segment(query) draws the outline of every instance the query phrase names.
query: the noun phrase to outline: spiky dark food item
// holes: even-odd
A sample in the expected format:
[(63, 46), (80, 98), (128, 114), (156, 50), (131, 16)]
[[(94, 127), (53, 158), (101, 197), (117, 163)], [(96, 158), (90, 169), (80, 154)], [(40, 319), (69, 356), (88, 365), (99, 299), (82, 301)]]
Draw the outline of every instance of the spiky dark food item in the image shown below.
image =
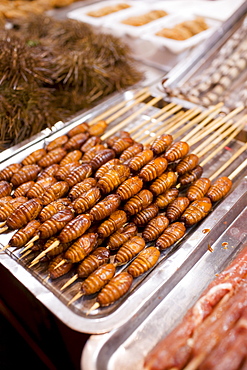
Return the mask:
[(91, 26), (71, 19), (59, 20), (40, 15), (34, 15), (23, 20), (14, 21), (14, 28), (7, 31), (0, 27), (0, 150), (29, 138), (44, 129), (53, 125), (59, 120), (66, 121), (72, 116), (83, 109), (91, 107), (104, 97), (116, 91), (127, 88), (141, 80), (142, 75), (135, 67), (129, 48), (117, 38), (111, 35), (96, 33)]

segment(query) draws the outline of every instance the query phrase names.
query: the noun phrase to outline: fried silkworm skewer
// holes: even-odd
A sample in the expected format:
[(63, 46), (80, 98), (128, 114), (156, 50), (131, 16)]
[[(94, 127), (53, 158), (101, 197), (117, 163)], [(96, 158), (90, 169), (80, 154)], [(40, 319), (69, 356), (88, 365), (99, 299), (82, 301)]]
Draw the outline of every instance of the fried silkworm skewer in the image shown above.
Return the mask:
[(44, 168), (48, 167), (53, 164), (57, 164), (66, 156), (67, 152), (66, 150), (60, 147), (59, 147), (48, 152), (44, 157), (40, 159), (37, 163), (39, 166)]
[(149, 188), (152, 193), (157, 196), (166, 192), (166, 190), (170, 188), (177, 183), (177, 181), (178, 177), (176, 173), (172, 171), (170, 171), (163, 173), (163, 174), (153, 181)]
[(157, 239), (164, 231), (167, 227), (169, 225), (169, 221), (165, 214), (159, 214), (151, 220), (148, 223), (142, 233), (142, 236), (146, 242), (150, 242)]
[(187, 173), (186, 173), (178, 178), (178, 183), (182, 185), (182, 186), (186, 186), (191, 184), (200, 178), (203, 172), (203, 168), (199, 165), (198, 165), (191, 171)]
[(88, 131), (89, 127), (88, 123), (86, 122), (84, 122), (76, 126), (70, 130), (69, 131), (67, 134), (70, 138), (80, 133), (84, 133), (84, 132)]
[(130, 160), (129, 165), (130, 169), (134, 172), (137, 172), (144, 166), (149, 162), (152, 160), (154, 155), (152, 150), (150, 149), (146, 149), (136, 155)]
[(67, 141), (63, 147), (65, 150), (70, 151), (79, 149), (87, 140), (89, 137), (89, 133), (87, 132), (83, 132), (85, 133), (79, 133), (73, 136)]
[(162, 157), (158, 157), (152, 160), (141, 169), (138, 176), (147, 182), (151, 181), (160, 176), (166, 170), (168, 163), (166, 159)]
[(151, 204), (143, 210), (139, 212), (132, 218), (132, 222), (136, 224), (139, 227), (143, 227), (152, 219), (157, 216), (157, 215), (159, 211), (159, 207), (155, 204)]
[(34, 151), (23, 159), (21, 163), (24, 165), (29, 165), (37, 163), (37, 162), (47, 154), (46, 150), (42, 148)]
[(84, 234), (87, 229), (91, 226), (92, 220), (92, 216), (88, 214), (82, 214), (77, 216), (65, 226), (58, 236), (58, 239), (63, 243), (67, 243), (72, 241), (78, 238)]
[(47, 189), (52, 185), (53, 185), (58, 181), (54, 178), (56, 177), (49, 176), (51, 177), (46, 177), (36, 181), (36, 183), (27, 191), (26, 196), (29, 198), (33, 198), (42, 197)]
[(127, 222), (127, 216), (125, 211), (121, 210), (117, 210), (111, 214), (108, 219), (107, 219), (101, 223), (97, 230), (97, 232), (100, 238), (104, 238), (108, 237), (116, 231), (121, 227)]
[(67, 182), (65, 181), (58, 181), (49, 187), (45, 192), (41, 198), (43, 202), (44, 205), (47, 205), (56, 200), (63, 197), (67, 194), (69, 190), (69, 186)]
[(142, 190), (137, 194), (133, 197), (129, 199), (126, 203), (123, 208), (125, 210), (127, 214), (132, 216), (136, 214), (144, 209), (153, 202), (153, 194), (147, 189), (143, 189), (145, 190)]
[(130, 174), (130, 170), (127, 166), (123, 165), (116, 165), (101, 177), (99, 179), (97, 183), (97, 185), (100, 189), (102, 193), (103, 194), (107, 194), (111, 192), (116, 188), (128, 178)]
[(170, 223), (174, 222), (175, 220), (179, 219), (179, 218), (189, 205), (190, 203), (189, 199), (186, 197), (178, 197), (170, 203), (167, 207), (166, 213), (166, 217), (168, 218)]
[(151, 145), (151, 150), (153, 150), (154, 154), (157, 155), (161, 154), (161, 153), (165, 152), (166, 149), (171, 145), (173, 141), (173, 137), (171, 135), (167, 134), (164, 134), (159, 137), (155, 139)]
[(139, 143), (134, 143), (134, 144), (130, 146), (122, 152), (119, 158), (120, 162), (123, 163), (128, 160), (132, 158), (138, 154), (139, 153), (143, 151), (143, 144)]
[(120, 160), (117, 158), (113, 158), (104, 164), (96, 171), (95, 176), (94, 174), (95, 179), (99, 180), (102, 176), (106, 174), (110, 169), (114, 168), (115, 165), (119, 165), (120, 164)]
[(120, 196), (117, 194), (110, 194), (100, 201), (91, 209), (89, 213), (93, 218), (94, 221), (100, 221), (106, 218), (118, 208), (120, 204), (121, 200)]
[(78, 214), (83, 213), (90, 209), (99, 201), (101, 197), (101, 193), (99, 188), (98, 187), (94, 187), (89, 190), (81, 195), (82, 196), (74, 200), (71, 204), (71, 206)]
[(5, 203), (0, 209), (0, 221), (2, 221), (1, 226), (2, 226), (7, 223), (6, 222), (7, 218), (10, 216), (13, 211), (28, 200), (28, 198), (24, 197), (16, 197), (18, 198), (14, 198)]
[(99, 247), (94, 250), (81, 262), (77, 268), (77, 273), (62, 286), (61, 290), (63, 290), (66, 288), (79, 278), (83, 279), (87, 277), (100, 266), (109, 262), (110, 254), (110, 250), (104, 247)]
[(72, 151), (67, 154), (66, 155), (59, 163), (62, 168), (66, 164), (74, 162), (78, 162), (82, 157), (82, 153), (81, 151), (76, 149)]
[(41, 211), (39, 215), (39, 219), (42, 223), (49, 219), (50, 218), (56, 213), (59, 211), (66, 209), (71, 203), (71, 201), (67, 198), (60, 198), (56, 200), (45, 206)]
[(145, 248), (145, 241), (142, 237), (138, 236), (134, 236), (123, 244), (120, 248), (115, 256), (114, 261), (115, 266), (119, 266), (127, 263), (132, 259), (141, 251)]
[(1, 182), (2, 180), (6, 181), (10, 181), (11, 177), (22, 168), (22, 164), (18, 163), (14, 163), (7, 166), (7, 167), (0, 171), (0, 178)]
[(114, 276), (116, 270), (114, 265), (110, 263), (99, 267), (99, 268), (90, 274), (86, 279), (81, 285), (81, 290), (69, 301), (68, 305), (69, 305), (80, 298), (84, 295), (91, 295), (96, 293), (102, 289)]
[(156, 264), (158, 260), (160, 255), (160, 251), (155, 247), (149, 247), (147, 248), (142, 250), (139, 254), (129, 266), (127, 270), (127, 272), (135, 278), (138, 277), (143, 274), (149, 270)]
[(80, 167), (80, 163), (77, 161), (75, 162), (70, 162), (66, 164), (62, 165), (60, 163), (60, 167), (57, 172), (55, 176), (55, 178), (59, 181), (66, 181), (66, 180), (68, 176), (71, 172), (79, 167)]
[(0, 181), (0, 198), (7, 196), (9, 196), (11, 194), (13, 186), (12, 184), (4, 180), (2, 181)]
[(70, 173), (66, 179), (66, 181), (68, 184), (71, 189), (75, 184), (76, 184), (83, 181), (86, 178), (90, 177), (92, 174), (92, 168), (90, 164), (85, 163), (76, 168)]
[(134, 141), (131, 137), (125, 137), (123, 138), (119, 138), (119, 139), (115, 141), (111, 147), (115, 152), (117, 156), (121, 155), (121, 153), (132, 145), (133, 145)]
[(93, 147), (86, 152), (84, 154), (81, 160), (83, 162), (81, 163), (86, 163), (91, 161), (95, 156), (98, 153), (102, 150), (106, 149), (106, 147), (102, 144), (97, 144), (97, 145)]
[(40, 169), (39, 165), (35, 164), (31, 164), (33, 165), (27, 165), (22, 167), (18, 172), (14, 173), (10, 180), (14, 187), (18, 187), (21, 184), (25, 182), (27, 182), (31, 180), (35, 180), (37, 176), (40, 171)]
[(178, 164), (175, 169), (179, 176), (183, 175), (187, 172), (191, 171), (198, 165), (199, 161), (199, 157), (195, 154), (191, 153), (182, 159)]
[(92, 136), (81, 146), (80, 151), (84, 152), (84, 153), (88, 151), (92, 148), (101, 143), (101, 139), (99, 137), (95, 136)]
[(91, 137), (92, 136), (102, 136), (105, 131), (108, 125), (106, 121), (105, 120), (101, 120), (89, 127), (88, 131)]
[(38, 216), (41, 211), (43, 204), (41, 199), (37, 198), (33, 198), (20, 205), (19, 207), (15, 209), (11, 215), (7, 218), (6, 223), (6, 224), (8, 228), (13, 230), (15, 229), (19, 229), (25, 225), (32, 220), (38, 217)]
[(133, 278), (128, 272), (121, 272), (110, 280), (108, 284), (101, 290), (96, 299), (96, 303), (92, 306), (88, 313), (88, 314), (92, 311), (100, 307), (104, 307), (108, 306), (116, 301), (126, 294), (130, 288), (132, 284)]
[(61, 135), (53, 140), (45, 146), (45, 149), (48, 151), (52, 151), (56, 149), (61, 148), (62, 146), (66, 144), (69, 139), (67, 135)]
[(30, 189), (35, 185), (35, 182), (32, 180), (24, 183), (23, 183), (16, 188), (13, 193), (13, 197), (18, 197), (23, 196), (25, 197)]
[(138, 231), (137, 226), (133, 223), (129, 223), (118, 230), (110, 236), (108, 241), (107, 246), (110, 250), (115, 250), (119, 248), (128, 240), (132, 237), (136, 235), (137, 235)]
[(115, 152), (111, 149), (102, 149), (91, 159), (90, 164), (92, 166), (92, 170), (95, 171), (97, 170), (104, 164), (115, 157)]
[(217, 179), (209, 189), (206, 195), (212, 202), (215, 202), (221, 199), (230, 191), (232, 186), (232, 182), (229, 178), (224, 176)]
[(78, 198), (84, 193), (85, 193), (91, 189), (96, 186), (97, 182), (95, 178), (90, 177), (83, 180), (83, 181), (76, 184), (72, 187), (67, 197), (73, 201)]
[(43, 178), (48, 177), (55, 177), (56, 174), (60, 167), (60, 165), (56, 163), (51, 165), (46, 168), (45, 168), (38, 174), (37, 179), (40, 180)]
[(59, 277), (64, 275), (72, 269), (73, 265), (74, 264), (70, 262), (66, 262), (62, 264), (62, 266), (57, 267), (64, 258), (63, 257), (63, 252), (62, 254), (57, 256), (49, 263), (48, 270), (49, 275), (48, 275), (51, 279), (55, 279)]
[(196, 200), (189, 205), (189, 206), (184, 212), (181, 217), (181, 221), (183, 221), (184, 222), (186, 226), (191, 226), (197, 223), (203, 219), (209, 212), (212, 208), (212, 204), (209, 198), (205, 197), (200, 199)]
[(165, 192), (161, 194), (155, 199), (154, 203), (157, 204), (160, 209), (163, 209), (167, 207), (173, 200), (177, 198), (179, 194), (179, 190), (176, 188), (170, 188), (165, 191)]
[(166, 151), (164, 155), (168, 162), (173, 162), (184, 157), (188, 154), (190, 148), (187, 142), (179, 141), (178, 142), (174, 142)]
[(185, 234), (186, 230), (185, 225), (181, 222), (175, 222), (167, 227), (161, 235), (157, 240), (155, 246), (161, 250), (165, 249), (171, 246), (176, 242)]
[(119, 195), (122, 201), (125, 200), (126, 200), (134, 196), (142, 189), (143, 185), (143, 180), (137, 176), (133, 176), (126, 180), (117, 188), (116, 193), (117, 194)]
[(186, 195), (187, 197), (191, 202), (199, 199), (204, 197), (205, 195), (208, 191), (211, 185), (211, 181), (207, 178), (201, 178), (197, 180), (188, 188)]
[(61, 210), (56, 213), (47, 220), (41, 224), (38, 230), (39, 237), (42, 239), (48, 239), (56, 234), (64, 228), (74, 217), (74, 213), (72, 209), (67, 208), (62, 210)]

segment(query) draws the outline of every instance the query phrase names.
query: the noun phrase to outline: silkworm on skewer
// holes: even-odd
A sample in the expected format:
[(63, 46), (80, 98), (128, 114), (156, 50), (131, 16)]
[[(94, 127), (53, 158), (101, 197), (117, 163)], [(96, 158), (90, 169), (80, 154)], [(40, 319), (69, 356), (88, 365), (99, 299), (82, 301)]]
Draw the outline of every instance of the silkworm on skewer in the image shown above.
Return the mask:
[(23, 159), (21, 163), (24, 165), (29, 165), (37, 163), (37, 162), (47, 154), (46, 150), (42, 148), (43, 149), (40, 149), (36, 150)]
[(158, 157), (152, 160), (142, 168), (138, 175), (140, 177), (145, 181), (147, 182), (151, 181), (160, 176), (166, 170), (168, 163), (166, 159), (162, 157)]
[(149, 188), (152, 193), (157, 196), (166, 192), (166, 190), (170, 188), (176, 184), (177, 182), (178, 176), (175, 172), (171, 171), (170, 171), (163, 173), (163, 174), (153, 181)]
[(50, 186), (43, 195), (41, 199), (42, 199), (44, 205), (47, 205), (52, 202), (58, 199), (63, 197), (67, 194), (69, 190), (69, 186), (67, 182), (65, 181), (59, 181)]
[(18, 187), (21, 184), (28, 181), (35, 180), (37, 176), (40, 171), (40, 167), (38, 165), (34, 164), (30, 165), (27, 165), (22, 167), (18, 172), (14, 173), (10, 180), (14, 187)]
[(156, 204), (157, 204), (160, 209), (163, 209), (167, 207), (169, 203), (170, 203), (175, 199), (177, 198), (179, 194), (179, 190), (176, 188), (169, 188), (163, 193), (158, 196), (157, 197), (154, 202)]
[(10, 200), (1, 206), (0, 211), (0, 216), (1, 228), (5, 223), (7, 219), (12, 213), (13, 211), (28, 200), (28, 198), (24, 197), (21, 196), (21, 197), (14, 198)]
[(203, 168), (199, 165), (198, 165), (191, 171), (187, 173), (186, 173), (178, 178), (178, 183), (182, 185), (182, 186), (186, 186), (191, 184), (197, 180), (201, 177), (203, 172)]
[(38, 230), (39, 237), (42, 239), (48, 239), (56, 234), (62, 230), (74, 217), (74, 213), (72, 209), (67, 208), (57, 212), (47, 220), (41, 224)]
[(84, 295), (90, 295), (94, 294), (98, 292), (112, 279), (115, 274), (115, 270), (116, 270), (114, 265), (109, 263), (105, 265), (101, 266), (96, 270), (89, 276), (86, 279), (81, 285), (81, 290), (69, 301), (68, 305), (69, 305)]
[(11, 246), (12, 247), (20, 248), (24, 246), (33, 236), (36, 232), (37, 230), (40, 226), (40, 222), (36, 220), (31, 220), (33, 221), (28, 222), (24, 227), (19, 229), (12, 237), (9, 241), (8, 245), (3, 248), (6, 249)]
[(107, 194), (111, 192), (116, 188), (128, 178), (130, 174), (130, 168), (122, 164), (119, 165), (116, 165), (105, 174), (98, 180), (97, 185), (100, 189), (102, 194)]
[(203, 198), (208, 191), (211, 185), (211, 181), (207, 178), (201, 178), (197, 180), (188, 188), (188, 189), (186, 193), (187, 198), (192, 202), (201, 198)]
[(29, 222), (34, 219), (38, 217), (38, 216), (41, 211), (43, 204), (42, 200), (38, 198), (34, 198), (29, 200), (22, 204), (13, 211), (6, 221), (6, 224), (8, 228), (13, 230), (18, 229), (19, 229), (24, 226)]
[[(44, 249), (45, 247), (46, 251), (45, 257), (50, 260), (54, 258), (56, 256), (64, 252), (70, 247), (71, 243), (58, 243), (60, 244), (54, 247), (54, 242), (57, 240), (56, 237), (51, 237), (45, 244)], [(53, 246), (50, 250), (50, 245), (51, 247), (53, 244)], [(41, 261), (43, 260), (42, 258)]]
[(104, 247), (98, 247), (90, 253), (79, 265), (77, 268), (77, 273), (62, 286), (61, 290), (63, 290), (73, 283), (74, 282), (79, 278), (83, 279), (87, 277), (99, 267), (109, 262), (110, 254), (110, 250)]
[(60, 163), (60, 167), (57, 172), (55, 176), (58, 181), (65, 181), (70, 173), (74, 170), (81, 166), (79, 162), (78, 161), (76, 162), (70, 162), (66, 164), (62, 165)]
[(161, 250), (165, 249), (171, 246), (181, 238), (182, 238), (186, 231), (186, 229), (183, 222), (175, 222), (167, 227), (165, 230), (157, 240), (155, 246)]
[(101, 197), (101, 193), (99, 188), (97, 187), (93, 187), (86, 192), (82, 194), (82, 196), (74, 200), (71, 204), (71, 205), (77, 214), (83, 213), (90, 209), (99, 201)]
[(115, 152), (111, 149), (103, 149), (96, 153), (96, 154), (90, 162), (90, 163), (92, 167), (93, 171), (95, 171), (101, 167), (104, 164), (115, 157)]
[(115, 256), (114, 260), (114, 264), (118, 266), (122, 265), (127, 263), (132, 259), (140, 252), (145, 248), (145, 240), (140, 236), (134, 236), (123, 244), (120, 248)]
[(186, 226), (191, 226), (197, 223), (207, 216), (207, 215), (212, 208), (212, 204), (210, 199), (206, 197), (205, 197), (192, 202), (182, 215), (181, 217), (181, 221), (185, 223)]
[(45, 146), (45, 150), (50, 151), (52, 151), (58, 148), (60, 148), (66, 144), (69, 139), (67, 135), (61, 135), (53, 140)]
[(82, 157), (82, 152), (79, 150), (74, 150), (72, 151), (67, 154), (66, 155), (60, 162), (61, 163), (59, 163), (62, 168), (63, 166), (68, 164), (69, 163), (74, 162), (78, 162)]
[(37, 179), (40, 180), (43, 178), (48, 177), (55, 177), (56, 174), (60, 167), (60, 165), (58, 164), (53, 164), (44, 169), (38, 174)]
[(97, 182), (95, 178), (90, 177), (83, 180), (83, 181), (76, 184), (72, 187), (68, 195), (68, 198), (72, 200), (72, 201), (78, 198), (84, 193), (96, 186)]
[(3, 180), (1, 181), (0, 182), (0, 198), (7, 196), (9, 196), (11, 194), (13, 186), (12, 184), (4, 180)]
[(107, 238), (121, 227), (127, 222), (127, 216), (124, 210), (117, 210), (116, 211), (112, 213), (108, 219), (101, 223), (97, 230), (97, 232), (100, 238)]
[(212, 202), (215, 202), (221, 199), (230, 191), (232, 186), (232, 182), (229, 178), (224, 176), (217, 179), (213, 185), (211, 186), (206, 194), (207, 197), (211, 199)]
[(173, 137), (171, 135), (167, 134), (164, 134), (159, 137), (155, 139), (151, 145), (151, 150), (153, 150), (154, 154), (157, 155), (161, 154), (161, 153), (165, 152), (166, 149), (171, 145), (173, 141)]
[(83, 164), (84, 163), (89, 162), (94, 158), (96, 154), (100, 152), (102, 150), (106, 149), (104, 145), (103, 144), (99, 144), (95, 146), (90, 149), (86, 152), (84, 154), (81, 160)]
[(133, 176), (126, 180), (117, 188), (116, 192), (121, 198), (121, 200), (126, 200), (134, 196), (142, 189), (143, 185), (143, 180), (137, 176)]
[(170, 203), (167, 207), (166, 213), (166, 217), (169, 219), (170, 223), (173, 222), (179, 218), (189, 205), (190, 203), (189, 199), (186, 197), (178, 197)]
[(123, 137), (125, 138), (120, 138), (114, 142), (112, 146), (111, 147), (115, 152), (118, 157), (121, 153), (132, 145), (133, 145), (134, 141), (131, 137)]
[(90, 312), (100, 307), (105, 307), (115, 302), (123, 296), (128, 292), (131, 286), (133, 281), (133, 277), (127, 272), (121, 272), (110, 280), (108, 284), (101, 290), (96, 299), (96, 303), (93, 305), (89, 311)]
[(0, 198), (0, 208), (6, 204), (6, 202), (8, 202), (14, 199), (13, 198), (12, 196), (7, 196), (5, 197)]
[(57, 164), (66, 156), (67, 152), (66, 150), (60, 147), (50, 151), (42, 158), (37, 163), (39, 166), (43, 168), (48, 167), (53, 164)]
[(103, 135), (105, 131), (108, 126), (107, 122), (103, 120), (101, 120), (89, 127), (88, 131), (91, 137), (92, 136), (99, 136)]
[(148, 247), (140, 252), (139, 254), (129, 266), (127, 270), (127, 272), (135, 278), (136, 278), (143, 274), (152, 268), (157, 262), (160, 256), (160, 251), (155, 247)]
[(143, 189), (145, 190), (142, 190), (137, 194), (133, 197), (128, 200), (125, 204), (123, 208), (126, 212), (127, 214), (132, 216), (136, 214), (144, 209), (151, 204), (153, 200), (153, 196), (152, 192), (147, 189)]
[(35, 182), (32, 180), (24, 183), (23, 183), (16, 188), (13, 193), (13, 197), (18, 197), (23, 196), (25, 197), (30, 189), (35, 185)]
[(45, 192), (50, 186), (54, 185), (57, 181), (55, 178), (55, 177), (50, 176), (52, 177), (46, 177), (36, 181), (36, 182), (30, 189), (26, 194), (27, 197), (30, 198), (42, 197)]
[(164, 155), (168, 162), (173, 162), (184, 157), (188, 154), (190, 148), (187, 142), (179, 141), (178, 142), (174, 142), (166, 151)]
[(134, 172), (137, 172), (144, 166), (149, 162), (152, 160), (154, 155), (152, 150), (150, 149), (146, 149), (139, 153), (130, 160), (129, 165), (130, 169)]
[(119, 165), (120, 164), (120, 160), (117, 158), (113, 158), (104, 164), (96, 171), (94, 176), (97, 180), (107, 173), (110, 169), (114, 168), (115, 165)]
[(82, 164), (71, 172), (66, 179), (66, 181), (68, 184), (70, 188), (71, 188), (76, 184), (82, 181), (86, 178), (91, 176), (92, 174), (92, 166), (89, 164), (83, 163), (85, 164)]
[(162, 234), (169, 224), (169, 221), (165, 214), (159, 214), (151, 220), (148, 223), (142, 233), (142, 236), (146, 242), (150, 242), (156, 240)]
[(123, 130), (120, 131), (106, 139), (105, 142), (110, 149), (119, 138), (130, 138), (130, 136), (129, 132), (125, 131), (121, 131)]
[(137, 235), (138, 231), (137, 226), (133, 223), (129, 223), (118, 230), (110, 236), (108, 241), (107, 243), (107, 247), (111, 250), (116, 250), (118, 249), (126, 242), (131, 238)]
[(143, 144), (141, 143), (137, 143), (137, 142), (130, 146), (122, 152), (119, 158), (120, 162), (124, 163), (125, 161), (129, 160), (135, 156), (139, 153), (143, 151)]
[(93, 136), (88, 139), (87, 140), (81, 147), (80, 150), (85, 153), (86, 152), (88, 151), (95, 146), (101, 143), (101, 139), (97, 136)]
[(69, 137), (72, 137), (80, 133), (84, 133), (84, 132), (88, 131), (89, 127), (88, 123), (84, 122), (76, 126), (70, 130), (69, 131), (67, 134)]
[(48, 271), (49, 275), (48, 276), (52, 279), (57, 279), (57, 278), (62, 276), (69, 272), (72, 268), (73, 267), (73, 263), (69, 262), (66, 262), (61, 265), (58, 267), (57, 267), (60, 262), (64, 259), (63, 257), (63, 253), (54, 258), (49, 264), (48, 267)]
[(41, 211), (39, 215), (39, 219), (42, 223), (49, 219), (50, 218), (56, 213), (59, 211), (66, 209), (71, 203), (71, 201), (67, 198), (60, 198), (56, 200), (45, 206)]
[(192, 170), (198, 165), (199, 161), (199, 157), (196, 155), (192, 153), (182, 159), (178, 164), (175, 169), (179, 176), (180, 176)]
[(93, 218), (94, 221), (100, 221), (109, 216), (118, 208), (121, 202), (121, 197), (117, 194), (110, 194), (97, 203), (90, 211), (89, 213)]
[(77, 216), (65, 226), (58, 236), (58, 239), (63, 243), (67, 243), (72, 241), (82, 236), (91, 225), (92, 221), (92, 219), (91, 215), (87, 214), (83, 214)]
[(85, 133), (79, 133), (73, 136), (67, 141), (63, 147), (65, 150), (70, 151), (78, 149), (86, 142), (89, 137), (89, 133), (87, 132), (83, 132)]
[(159, 207), (155, 204), (151, 204), (143, 210), (138, 213), (132, 218), (132, 222), (136, 224), (139, 227), (143, 227), (152, 219), (157, 216), (157, 215), (159, 211)]
[(22, 164), (18, 163), (14, 163), (9, 165), (5, 168), (0, 171), (0, 181), (4, 180), (5, 181), (10, 181), (11, 177), (22, 168)]

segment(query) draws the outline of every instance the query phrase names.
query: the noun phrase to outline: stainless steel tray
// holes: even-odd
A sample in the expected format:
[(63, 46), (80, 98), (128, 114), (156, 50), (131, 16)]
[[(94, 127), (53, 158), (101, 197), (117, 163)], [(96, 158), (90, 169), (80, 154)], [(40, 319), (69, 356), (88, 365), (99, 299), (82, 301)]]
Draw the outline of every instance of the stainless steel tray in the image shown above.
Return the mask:
[[(214, 279), (216, 274), (222, 271), (242, 248), (247, 240), (246, 222), (247, 216), (247, 177), (245, 177), (234, 191), (214, 212), (193, 235), (182, 246), (177, 254), (168, 258), (167, 265), (162, 267), (159, 272), (161, 282), (159, 287), (145, 303), (134, 319), (130, 318), (128, 322), (117, 329), (102, 335), (92, 335), (87, 342), (82, 353), (81, 364), (81, 370), (127, 370), (132, 369), (139, 370), (143, 369), (144, 358), (151, 349), (177, 325), (189, 308), (193, 305), (207, 285)], [(181, 251), (186, 252), (194, 241), (196, 246), (182, 266), (177, 265), (178, 269), (174, 271), (170, 279), (166, 281), (168, 270), (176, 264), (176, 258)], [(211, 230), (199, 244), (195, 241), (200, 238), (203, 228), (211, 228)]]
[[(87, 314), (89, 309), (95, 301), (95, 297), (83, 298), (68, 307), (67, 303), (78, 291), (80, 282), (76, 283), (63, 293), (60, 289), (70, 276), (69, 274), (54, 281), (46, 280), (47, 275), (46, 268), (41, 266), (29, 270), (28, 266), (30, 261), (30, 257), (20, 260), (18, 252), (14, 248), (10, 248), (0, 254), (0, 262), (55, 315), (68, 326), (77, 331), (87, 333), (103, 333), (119, 327), (128, 322), (135, 321), (142, 314), (157, 304), (157, 292), (163, 291), (167, 293), (182, 279), (187, 272), (200, 258), (207, 249), (208, 241), (214, 242), (219, 232), (223, 232), (225, 226), (224, 222), (231, 223), (233, 212), (229, 212), (243, 195), (236, 188), (237, 180), (243, 176), (241, 174), (234, 179), (233, 193), (224, 201), (220, 204), (215, 206), (211, 215), (202, 223), (190, 229), (183, 240), (162, 253), (158, 265), (152, 270), (135, 280), (129, 293), (113, 305)], [(42, 147), (56, 137), (62, 135), (79, 123), (86, 120), (90, 120), (112, 106), (122, 101), (126, 101), (133, 97), (134, 91), (129, 90), (122, 94), (116, 95), (97, 107), (66, 123), (58, 122), (52, 130), (43, 132), (31, 141), (9, 149), (3, 153), (3, 159), (0, 163), (0, 170), (11, 163), (19, 162), (27, 155), (33, 151)], [(217, 157), (217, 161), (213, 158), (204, 168), (204, 175), (208, 177), (228, 159), (243, 144), (233, 139), (229, 145), (232, 149), (224, 148)], [(145, 120), (160, 109), (160, 106), (147, 107), (146, 111), (136, 116), (124, 126), (126, 130)], [(222, 174), (227, 175), (245, 159), (247, 153), (244, 153), (230, 166)], [(129, 110), (126, 115), (113, 122), (109, 127), (109, 129), (136, 110), (141, 107), (146, 107), (143, 102)], [(3, 246), (7, 244), (13, 233), (0, 235), (0, 242)], [(156, 84), (150, 89), (156, 97)], [(207, 235), (202, 232), (207, 228), (212, 231)], [(125, 267), (118, 267), (119, 272)], [(162, 122), (157, 125), (162, 127)], [(148, 133), (152, 136), (152, 130)], [(163, 101), (164, 105), (168, 103)]]

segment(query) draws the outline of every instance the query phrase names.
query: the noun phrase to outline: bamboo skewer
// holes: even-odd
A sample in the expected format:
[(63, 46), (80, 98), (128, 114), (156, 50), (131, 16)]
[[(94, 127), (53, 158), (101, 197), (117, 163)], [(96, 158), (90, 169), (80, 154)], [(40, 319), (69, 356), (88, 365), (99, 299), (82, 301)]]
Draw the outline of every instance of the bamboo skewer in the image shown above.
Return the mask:
[(77, 280), (79, 276), (77, 275), (79, 274), (76, 274), (71, 278), (62, 286), (60, 290), (62, 291), (63, 290), (73, 283), (73, 282)]
[(160, 96), (155, 98), (154, 98), (138, 110), (114, 127), (104, 134), (101, 138), (103, 140), (104, 140), (119, 130), (136, 117), (141, 113), (145, 111), (148, 107), (155, 105), (156, 103), (162, 99), (162, 97)]
[(94, 123), (98, 122), (99, 120), (105, 119), (107, 117), (119, 110), (130, 102), (142, 96), (142, 95), (145, 95), (146, 96), (144, 99), (145, 99), (147, 96), (150, 96), (150, 93), (146, 96), (146, 94), (148, 90), (148, 88), (144, 88), (135, 94), (133, 97), (128, 100), (126, 100), (119, 103), (119, 104), (115, 105), (109, 109), (100, 114), (102, 113), (96, 117), (95, 117), (89, 122), (89, 125), (95, 124)]
[(242, 164), (235, 169), (228, 177), (230, 180), (233, 180), (235, 176), (236, 177), (246, 166), (247, 168), (247, 157), (242, 163)]
[(46, 249), (39, 254), (36, 258), (34, 258), (29, 266), (30, 267), (31, 267), (38, 263), (40, 260), (42, 258), (50, 251), (60, 244), (60, 241), (58, 240), (53, 243)]
[(83, 293), (79, 291), (68, 303), (67, 305), (69, 306), (71, 304), (75, 301), (82, 297), (82, 296), (86, 294), (83, 294)]
[(0, 228), (2, 228), (6, 223), (6, 221), (4, 221), (0, 223)]

